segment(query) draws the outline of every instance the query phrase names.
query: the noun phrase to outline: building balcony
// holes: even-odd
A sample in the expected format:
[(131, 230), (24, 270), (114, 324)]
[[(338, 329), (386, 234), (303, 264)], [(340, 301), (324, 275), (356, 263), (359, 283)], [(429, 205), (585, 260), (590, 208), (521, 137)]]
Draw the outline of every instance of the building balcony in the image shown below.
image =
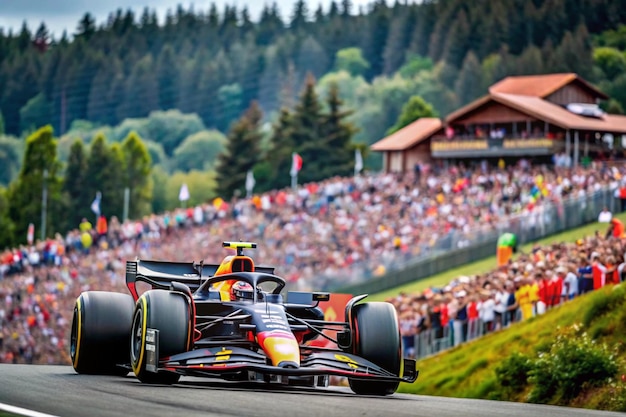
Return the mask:
[(565, 147), (564, 142), (556, 139), (542, 138), (509, 138), (499, 139), (457, 138), (449, 139), (445, 137), (433, 137), (431, 143), (431, 153), (434, 158), (465, 158), (488, 157), (513, 157), (551, 155)]

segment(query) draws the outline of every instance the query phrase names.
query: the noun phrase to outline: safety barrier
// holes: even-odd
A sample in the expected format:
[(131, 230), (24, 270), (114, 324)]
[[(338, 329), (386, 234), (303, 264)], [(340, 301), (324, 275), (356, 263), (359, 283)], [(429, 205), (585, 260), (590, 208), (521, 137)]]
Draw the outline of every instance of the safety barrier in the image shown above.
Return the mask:
[(625, 211), (624, 202), (614, 196), (613, 191), (607, 187), (588, 195), (571, 197), (558, 202), (545, 203), (537, 207), (529, 214), (513, 216), (500, 222), (496, 227), (489, 230), (475, 230), (468, 233), (453, 231), (439, 240), (424, 256), (408, 260), (401, 256), (387, 261), (385, 265), (386, 273), (379, 277), (373, 277), (364, 271), (360, 271), (359, 276), (354, 283), (348, 284), (342, 278), (336, 277), (324, 280), (328, 283), (325, 289), (336, 292), (354, 294), (372, 294), (429, 277), (453, 268), (494, 255), (498, 236), (504, 232), (516, 233), (521, 244), (535, 241), (566, 230), (597, 221), (598, 214), (606, 206), (613, 214)]

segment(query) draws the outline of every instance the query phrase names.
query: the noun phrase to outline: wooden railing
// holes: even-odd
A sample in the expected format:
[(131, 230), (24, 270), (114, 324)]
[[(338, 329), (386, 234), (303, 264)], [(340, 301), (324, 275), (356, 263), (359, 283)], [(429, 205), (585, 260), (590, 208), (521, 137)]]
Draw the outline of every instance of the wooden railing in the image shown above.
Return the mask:
[(520, 154), (524, 152), (529, 152), (529, 154), (548, 154), (563, 146), (563, 142), (558, 140), (545, 138), (527, 138), (485, 139), (448, 139), (444, 137), (434, 137), (431, 143), (431, 151), (434, 156), (458, 155), (467, 154), (467, 156), (472, 156), (484, 153), (490, 155), (511, 155)]

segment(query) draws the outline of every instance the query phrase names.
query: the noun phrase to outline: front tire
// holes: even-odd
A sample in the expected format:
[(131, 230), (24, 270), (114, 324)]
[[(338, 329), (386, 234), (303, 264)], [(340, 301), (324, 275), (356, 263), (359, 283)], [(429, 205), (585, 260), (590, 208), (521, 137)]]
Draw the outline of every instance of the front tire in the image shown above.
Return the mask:
[[(351, 316), (351, 325), (353, 336), (353, 345), (354, 353), (396, 375), (400, 375), (402, 357), (401, 346), (401, 340), (395, 308), (390, 303), (382, 302), (370, 302), (354, 305)], [(362, 395), (392, 395), (397, 389), (400, 382), (386, 382), (349, 379), (349, 385), (353, 392)]]
[(179, 381), (180, 375), (172, 372), (153, 373), (146, 370), (146, 335), (148, 327), (159, 331), (158, 350), (160, 358), (185, 352), (191, 349), (193, 342), (191, 338), (192, 333), (191, 324), (190, 306), (186, 296), (177, 292), (161, 290), (150, 290), (143, 294), (137, 301), (133, 318), (131, 337), (131, 363), (134, 373), (141, 382), (152, 384), (173, 384)]
[(74, 370), (80, 374), (95, 374), (118, 375), (123, 376), (128, 374), (128, 369), (118, 365), (127, 365), (129, 360), (128, 337), (131, 328), (134, 305), (133, 298), (127, 294), (99, 291), (88, 291), (83, 293), (77, 298), (73, 316), (70, 340), (70, 356)]

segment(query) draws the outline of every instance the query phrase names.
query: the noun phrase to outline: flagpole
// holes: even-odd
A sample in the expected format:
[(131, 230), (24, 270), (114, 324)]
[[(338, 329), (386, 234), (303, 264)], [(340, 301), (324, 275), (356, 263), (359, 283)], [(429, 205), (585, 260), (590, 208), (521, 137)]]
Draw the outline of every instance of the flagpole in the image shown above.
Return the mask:
[(128, 218), (129, 206), (130, 192), (129, 187), (125, 187), (124, 194), (124, 201), (123, 218), (123, 222), (126, 222), (127, 218)]
[(356, 149), (355, 152), (355, 159), (354, 174), (355, 178), (360, 172), (363, 168), (363, 164), (362, 155), (360, 149)]
[(47, 206), (47, 186), (48, 170), (44, 168), (43, 175), (42, 201), (41, 222), (41, 240), (44, 240), (46, 236), (46, 228)]

